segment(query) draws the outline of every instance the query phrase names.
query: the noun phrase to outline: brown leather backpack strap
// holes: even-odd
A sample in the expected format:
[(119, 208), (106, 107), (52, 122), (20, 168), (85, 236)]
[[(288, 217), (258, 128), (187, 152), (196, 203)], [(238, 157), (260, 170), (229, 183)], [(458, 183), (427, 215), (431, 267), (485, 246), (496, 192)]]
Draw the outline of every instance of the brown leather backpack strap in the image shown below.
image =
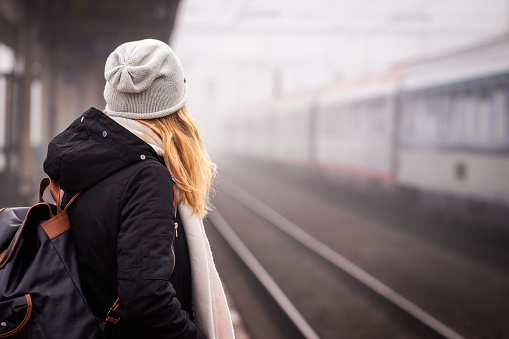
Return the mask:
[[(78, 192), (80, 193), (75, 194), (71, 199), (66, 205), (64, 209), (65, 212), (69, 207), (76, 199), (80, 194), (82, 192)], [(63, 198), (63, 190), (61, 193), (61, 197)]]
[(70, 229), (70, 224), (68, 216), (66, 212), (67, 208), (73, 203), (80, 193), (75, 194), (64, 209), (62, 209), (62, 205), (63, 197), (64, 192), (60, 189), (60, 185), (54, 181), (50, 178), (46, 177), (41, 180), (39, 194), (39, 202), (44, 202), (43, 195), (44, 192), (47, 187), (50, 186), (50, 192), (55, 202), (57, 209), (57, 214), (55, 215), (51, 214), (51, 218), (41, 224), (41, 226), (44, 230), (50, 239), (54, 238)]
[(115, 302), (108, 312), (107, 315), (106, 321), (111, 323), (113, 324), (117, 324), (119, 320), (120, 320), (118, 311), (119, 305), (119, 298), (117, 298)]
[(62, 211), (61, 205), (62, 201), (62, 192), (58, 183), (59, 182), (53, 181), (50, 177), (46, 177), (41, 180), (40, 184), (39, 193), (39, 203), (45, 202), (44, 201), (43, 194), (47, 187), (50, 186), (50, 193), (57, 207), (57, 214), (60, 214)]
[(54, 200), (57, 207), (57, 214), (61, 213), (62, 210), (61, 205), (61, 201), (60, 190), (61, 192), (60, 186), (57, 182), (53, 181), (50, 177), (50, 192)]
[(49, 179), (49, 177), (46, 177), (42, 179), (40, 183), (39, 196), (39, 203), (40, 203), (44, 202), (43, 195), (43, 194), (45, 190), (48, 186), (50, 182)]
[(59, 200), (59, 196), (60, 188), (58, 183), (52, 180), (48, 177), (46, 177), (41, 180), (40, 184), (39, 193), (39, 203), (45, 202), (44, 201), (43, 194), (47, 187), (50, 186), (50, 192), (56, 204)]
[(41, 226), (46, 233), (50, 239), (55, 239), (54, 238), (70, 229), (70, 224), (69, 219), (67, 213), (63, 213), (61, 212), (41, 224)]

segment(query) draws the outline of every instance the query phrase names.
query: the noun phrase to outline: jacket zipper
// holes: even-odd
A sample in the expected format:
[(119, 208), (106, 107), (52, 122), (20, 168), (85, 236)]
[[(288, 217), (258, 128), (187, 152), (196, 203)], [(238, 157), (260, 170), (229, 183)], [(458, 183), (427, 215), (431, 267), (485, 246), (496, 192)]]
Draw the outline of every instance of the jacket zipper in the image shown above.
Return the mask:
[[(173, 266), (171, 274), (173, 273), (175, 266), (176, 262), (175, 251), (174, 246), (175, 248), (175, 240), (177, 239), (173, 239), (173, 243), (171, 245), (171, 250), (173, 257)], [(178, 223), (176, 222), (174, 222), (175, 236), (176, 237), (178, 237)]]
[(174, 248), (174, 244), (173, 245), (172, 243), (171, 250), (173, 257), (173, 267), (172, 267), (170, 275), (173, 273), (175, 267), (176, 261), (175, 253)]

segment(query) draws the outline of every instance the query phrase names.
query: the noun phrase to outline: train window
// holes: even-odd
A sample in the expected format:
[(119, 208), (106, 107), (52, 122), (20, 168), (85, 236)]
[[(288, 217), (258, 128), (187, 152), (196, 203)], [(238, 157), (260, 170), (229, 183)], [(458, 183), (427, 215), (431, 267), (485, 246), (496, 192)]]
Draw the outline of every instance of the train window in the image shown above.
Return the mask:
[(316, 128), (318, 135), (322, 135), (326, 124), (324, 122), (324, 116), (325, 110), (323, 106), (318, 106), (316, 109), (315, 119), (316, 121)]
[(356, 111), (354, 106), (350, 104), (348, 104), (347, 109), (348, 114), (347, 121), (348, 126), (350, 131), (349, 136), (355, 135), (357, 133), (356, 130), (357, 130), (356, 121), (357, 117), (356, 116)]
[(464, 121), (463, 140), (467, 142), (475, 139), (476, 133), (475, 134), (476, 121), (474, 93), (470, 88), (463, 95), (462, 106), (464, 117)]
[(342, 119), (342, 107), (338, 105), (336, 107), (336, 114), (337, 132), (338, 134), (342, 134), (344, 129), (344, 123)]
[(440, 107), (439, 98), (437, 94), (430, 95), (429, 101), (428, 112), (427, 116), (428, 120), (428, 140), (431, 142), (436, 142), (439, 137), (439, 131)]
[(337, 127), (338, 135), (343, 135), (345, 130), (344, 122), (343, 117), (343, 112), (342, 107), (338, 106), (337, 105), (336, 115)]
[(381, 122), (381, 114), (383, 110), (383, 100), (381, 99), (377, 99), (372, 101), (370, 109), (371, 115), (370, 120), (371, 118), (371, 130), (376, 133), (380, 134), (384, 134), (383, 126)]
[(421, 105), (420, 109), (418, 113), (415, 117), (417, 130), (416, 130), (419, 140), (420, 141), (424, 141), (428, 138), (430, 129), (429, 122), (428, 123), (430, 113), (431, 105), (429, 95), (424, 95), (421, 101)]
[(415, 129), (416, 139), (421, 140), (425, 139), (424, 129), (425, 125), (425, 117), (427, 109), (427, 100), (426, 96), (422, 95), (424, 96), (419, 97), (418, 102), (416, 106), (416, 110), (414, 114), (414, 120), (413, 118)]
[(378, 112), (380, 128), (383, 128), (384, 132), (385, 133), (389, 133), (389, 125), (388, 123), (389, 119), (393, 119), (389, 116), (391, 116), (392, 105), (392, 101), (388, 98), (387, 98), (380, 100), (378, 107)]
[(320, 110), (318, 116), (318, 122), (320, 134), (326, 134), (327, 132), (327, 128), (328, 110), (328, 106), (322, 106)]
[(419, 130), (417, 127), (419, 123), (419, 115), (421, 115), (423, 110), (423, 102), (421, 97), (416, 97), (412, 100), (412, 104), (408, 107), (412, 110), (408, 112), (409, 117), (408, 118), (409, 130), (410, 128), (409, 134), (413, 140), (419, 138)]
[(301, 112), (299, 121), (300, 119), (299, 129), (300, 133), (303, 133), (300, 135), (307, 136), (309, 132), (308, 125), (309, 127), (309, 113), (307, 109), (305, 109)]
[(358, 126), (359, 135), (361, 135), (365, 136), (366, 135), (366, 131), (367, 123), (366, 125), (367, 115), (367, 105), (365, 104), (360, 103), (359, 105), (358, 103), (358, 114), (357, 112), (358, 117), (359, 127)]
[(346, 106), (345, 105), (341, 105), (339, 111), (339, 123), (341, 127), (342, 134), (347, 136), (350, 131), (350, 129), (347, 122), (348, 120), (349, 112)]
[(489, 89), (487, 86), (483, 86), (480, 91), (478, 98), (478, 132), (477, 130), (479, 139), (483, 142), (489, 141), (491, 133), (491, 99)]
[(334, 106), (328, 106), (326, 112), (326, 128), (325, 130), (328, 135), (334, 135), (335, 131), (335, 117)]
[(439, 110), (439, 101), (437, 95), (433, 93), (427, 96), (426, 111), (424, 128), (425, 138), (428, 142), (435, 143), (439, 137), (438, 132)]
[(366, 129), (367, 105), (365, 104), (360, 103), (359, 105), (358, 103), (358, 114), (357, 112), (359, 125), (358, 130), (360, 135), (365, 135), (366, 133)]
[(331, 135), (332, 133), (332, 126), (331, 128), (332, 120), (332, 116), (331, 112), (330, 107), (327, 107), (326, 111), (325, 109), (324, 120), (324, 127), (323, 131), (327, 134), (325, 135)]
[(345, 115), (346, 117), (344, 106), (342, 105), (340, 106), (338, 106), (338, 128), (341, 135), (346, 135), (344, 134), (348, 133), (348, 127), (345, 122)]
[(421, 107), (420, 97), (415, 95), (411, 97), (408, 106), (408, 108), (405, 113), (406, 124), (408, 125), (408, 131), (407, 133), (409, 140), (414, 140), (418, 137), (416, 127), (418, 123), (417, 119), (418, 113)]
[[(509, 84), (506, 78), (502, 78), (499, 82), (486, 82), (474, 84), (455, 85), (443, 90), (433, 89), (415, 93), (407, 93), (403, 95), (401, 103), (400, 140), (404, 143), (412, 143), (432, 145), (442, 145), (476, 147), (509, 147)], [(382, 128), (377, 124), (374, 128), (378, 132)], [(376, 109), (383, 107), (377, 102)], [(381, 119), (382, 126), (384, 121), (382, 114)], [(373, 115), (373, 125), (376, 120)]]
[(348, 108), (344, 105), (342, 105), (341, 108), (341, 118), (340, 120), (343, 127), (342, 126), (343, 133), (345, 136), (345, 137), (349, 135), (352, 131), (349, 124), (349, 118), (350, 116)]
[(402, 108), (401, 131), (401, 138), (403, 142), (408, 142), (413, 140), (415, 136), (414, 137), (413, 128), (414, 124), (413, 119), (415, 114), (416, 100), (415, 96), (408, 96), (402, 100)]
[(428, 142), (432, 141), (433, 137), (434, 124), (435, 116), (434, 111), (435, 107), (434, 102), (434, 97), (431, 95), (427, 95), (424, 100), (424, 106), (423, 104), (424, 109), (423, 116), (423, 138)]
[(340, 131), (341, 128), (340, 123), (340, 118), (339, 116), (340, 112), (339, 105), (334, 105), (332, 108), (333, 120), (334, 126), (333, 124), (334, 131), (334, 135), (337, 135)]
[(500, 83), (497, 87), (495, 93), (494, 103), (495, 117), (495, 135), (494, 135), (496, 142), (508, 142), (509, 130), (508, 132), (509, 124), (508, 118), (509, 112), (507, 105), (508, 100), (507, 93), (508, 90), (507, 83)]
[(363, 123), (365, 124), (365, 128), (367, 133), (371, 133), (373, 129), (373, 126), (376, 122), (376, 100), (371, 100), (365, 104), (364, 111), (364, 116)]
[(357, 130), (358, 134), (364, 136), (366, 133), (366, 107), (367, 109), (366, 104), (360, 103), (356, 105), (358, 107), (356, 115), (357, 115), (358, 122), (358, 126)]
[(357, 113), (356, 106), (352, 104), (349, 104), (348, 107), (349, 118), (348, 119), (348, 125), (351, 132), (351, 134), (355, 134), (358, 129), (357, 124), (356, 126), (357, 120)]
[(462, 111), (460, 103), (460, 98), (461, 98), (459, 93), (455, 91), (455, 92), (451, 93), (449, 108), (449, 127), (450, 125), (449, 132), (450, 132), (449, 139), (451, 142), (456, 143), (459, 141), (461, 134), (462, 121), (461, 117), (462, 115)]
[(449, 102), (448, 98), (447, 93), (441, 93), (436, 95), (436, 109), (437, 119), (436, 134), (439, 140), (443, 142), (449, 139), (450, 132), (449, 130), (450, 126), (449, 121)]

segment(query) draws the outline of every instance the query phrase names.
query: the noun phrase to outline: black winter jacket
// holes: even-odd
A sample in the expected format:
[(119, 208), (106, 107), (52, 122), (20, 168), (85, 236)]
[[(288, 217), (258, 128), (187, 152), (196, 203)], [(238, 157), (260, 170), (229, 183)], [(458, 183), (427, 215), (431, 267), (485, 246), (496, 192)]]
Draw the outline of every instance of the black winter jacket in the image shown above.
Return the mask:
[[(96, 316), (104, 319), (116, 298), (120, 298), (120, 318), (116, 332), (116, 338), (204, 338), (192, 321), (191, 278), (189, 256), (183, 227), (178, 227), (178, 237), (175, 237), (173, 199), (173, 182), (170, 174), (152, 147), (95, 108), (90, 108), (49, 144), (47, 157), (44, 163), (44, 170), (52, 179), (57, 181), (65, 192), (64, 202), (77, 192), (82, 192), (69, 211), (72, 232), (74, 236), (78, 253), (80, 276), (85, 296)], [(180, 218), (176, 220), (181, 225)]]

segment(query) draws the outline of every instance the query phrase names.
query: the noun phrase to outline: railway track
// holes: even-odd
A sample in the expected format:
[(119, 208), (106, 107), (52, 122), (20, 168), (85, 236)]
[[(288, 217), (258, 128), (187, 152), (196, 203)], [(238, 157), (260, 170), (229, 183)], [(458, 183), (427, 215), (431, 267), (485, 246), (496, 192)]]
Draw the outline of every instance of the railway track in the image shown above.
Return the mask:
[(247, 331), (251, 339), (266, 338), (290, 338), (301, 339), (305, 338), (297, 326), (280, 307), (274, 298), (261, 282), (255, 274), (223, 237), (215, 227), (206, 221), (207, 234), (214, 251), (214, 258), (222, 279), (229, 291), (230, 296), (234, 299), (237, 310)]
[[(379, 300), (374, 301), (376, 312), (380, 310), (389, 314), (391, 318), (404, 318), (400, 320), (394, 319), (395, 324), (400, 321), (404, 330), (397, 329), (397, 325), (388, 329), (383, 326), (367, 326), (367, 328), (357, 328), (354, 333), (343, 333), (341, 322), (331, 323), (325, 329), (321, 323), (314, 324), (316, 332), (277, 283), (272, 278), (220, 213), (215, 210), (210, 217), (210, 221), (239, 258), (248, 268), (252, 276), (258, 280), (259, 285), (258, 290), (263, 289), (274, 301), (277, 305), (277, 310), (282, 313), (279, 317), (286, 317), (303, 338), (336, 338), (340, 337), (351, 338), (385, 337), (399, 338), (428, 338), (432, 337), (454, 339), (459, 339), (463, 337), (368, 274), (356, 266), (293, 225), (279, 215), (251, 197), (237, 187), (235, 196), (244, 206), (255, 201), (258, 208), (254, 212), (296, 241), (296, 247), (303, 246), (308, 253), (302, 253), (302, 255), (316, 256), (315, 260), (323, 260), (335, 267), (328, 267), (328, 271), (340, 270), (382, 297), (393, 305), (385, 305)], [(411, 324), (410, 316), (429, 327), (428, 331), (418, 324)], [(295, 334), (291, 335), (283, 328), (283, 338), (294, 338)], [(358, 293), (360, 298), (365, 298), (365, 292), (360, 286)], [(392, 306), (398, 306), (404, 314), (397, 314)], [(330, 288), (325, 288), (321, 291), (326, 293)], [(291, 327), (286, 324), (282, 327)], [(314, 282), (308, 285), (314, 286)], [(371, 294), (368, 298), (374, 298)], [(321, 297), (326, 298), (327, 294)], [(302, 248), (297, 250), (302, 252)], [(340, 304), (342, 300), (337, 300)], [(353, 283), (350, 281), (345, 284)]]
[[(471, 331), (468, 327), (462, 328), (441, 314), (436, 316), (402, 294), (338, 253), (336, 249), (319, 240), (301, 227), (259, 200), (234, 183), (223, 179), (224, 191), (216, 196), (215, 203), (217, 210), (212, 212), (209, 219), (213, 227), (207, 227), (219, 270), (238, 307), (247, 329), (253, 338), (465, 338), (504, 338), (495, 333)], [(276, 206), (285, 213), (290, 212), (280, 206)], [(429, 291), (429, 298), (433, 297), (433, 291)], [(239, 284), (243, 276), (245, 281)]]
[[(422, 309), (345, 258), (310, 235), (266, 205), (232, 182), (228, 182), (229, 194), (240, 203), (273, 225), (303, 246), (311, 253), (318, 256), (348, 275), (386, 300), (433, 331), (447, 339), (464, 339), (464, 337)], [(318, 338), (317, 334), (305, 320), (296, 308), (240, 239), (217, 210), (211, 215), (211, 221), (228, 243), (256, 276), (282, 309), (294, 323), (305, 338)]]

